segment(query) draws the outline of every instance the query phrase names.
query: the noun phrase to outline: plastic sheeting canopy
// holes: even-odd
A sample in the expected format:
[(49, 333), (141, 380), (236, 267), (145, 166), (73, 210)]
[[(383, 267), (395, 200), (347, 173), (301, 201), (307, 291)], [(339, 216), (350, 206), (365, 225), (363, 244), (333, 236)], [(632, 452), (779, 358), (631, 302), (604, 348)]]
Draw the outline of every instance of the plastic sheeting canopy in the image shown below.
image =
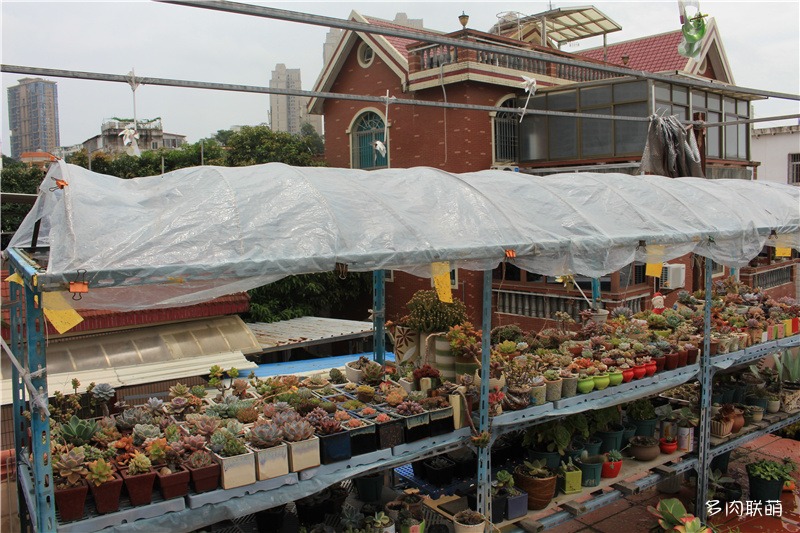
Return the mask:
[[(157, 176), (124, 180), (61, 162), (52, 166), (40, 189), (40, 198), (12, 240), (11, 247), (29, 247), (35, 220), (41, 219), (39, 246), (49, 246), (47, 269), (38, 279), (44, 290), (62, 290), (84, 270), (91, 287), (77, 307), (101, 309), (131, 309), (189, 304), (261, 286), (292, 274), (334, 271), (337, 262), (347, 264), (350, 271), (397, 269), (428, 277), (432, 261), (450, 261), (453, 267), (484, 270), (496, 267), (512, 248), (517, 254), (511, 261), (524, 270), (551, 276), (574, 274), (596, 277), (618, 270), (633, 261), (660, 262), (693, 252), (730, 267), (742, 267), (767, 244), (800, 249), (800, 189), (786, 185), (745, 181), (590, 173), (561, 174), (542, 177), (498, 171), (453, 174), (430, 168), (390, 169), (371, 171), (331, 168), (292, 167), (276, 163), (246, 167), (192, 167)], [(69, 182), (65, 189), (51, 191), (54, 177)]]

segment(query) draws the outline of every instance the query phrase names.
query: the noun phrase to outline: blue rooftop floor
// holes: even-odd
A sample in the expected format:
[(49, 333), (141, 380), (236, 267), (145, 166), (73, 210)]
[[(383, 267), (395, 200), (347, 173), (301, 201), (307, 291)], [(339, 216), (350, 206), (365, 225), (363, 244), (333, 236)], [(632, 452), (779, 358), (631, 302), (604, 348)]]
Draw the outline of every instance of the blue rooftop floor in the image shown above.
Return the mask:
[[(257, 377), (264, 377), (325, 370), (336, 367), (342, 367), (348, 362), (357, 359), (363, 355), (371, 359), (373, 358), (373, 352), (362, 353), (297, 361), (261, 364), (253, 371)], [(394, 352), (386, 352), (385, 357), (385, 361), (394, 361)]]

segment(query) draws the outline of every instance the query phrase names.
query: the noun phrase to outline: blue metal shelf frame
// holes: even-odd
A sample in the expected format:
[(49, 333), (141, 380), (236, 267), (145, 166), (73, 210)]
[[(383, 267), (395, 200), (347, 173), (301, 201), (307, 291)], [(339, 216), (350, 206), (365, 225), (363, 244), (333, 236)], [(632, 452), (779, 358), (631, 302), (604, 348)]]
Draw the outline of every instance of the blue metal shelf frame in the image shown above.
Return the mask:
[[(56, 519), (52, 465), (48, 459), (51, 451), (49, 418), (30, 398), (26, 399), (26, 390), (19, 372), (15, 369), (12, 374), (15, 442), (18, 461), (31, 453), (34, 492), (35, 496), (28, 507), (34, 532), (55, 532), (57, 525)], [(38, 276), (40, 271), (13, 249), (8, 249), (9, 271), (13, 274), (19, 274), (23, 281), (22, 288), (11, 282), (11, 329), (13, 333), (11, 350), (31, 378), (31, 382), (46, 405), (48, 394), (46, 372), (46, 345), (45, 338), (46, 324), (43, 313), (42, 294), (38, 286)], [(30, 412), (30, 423), (22, 413), (27, 408)], [(26, 448), (28, 428), (32, 432)], [(24, 311), (24, 329), (22, 320)], [(23, 343), (22, 330), (25, 338)]]

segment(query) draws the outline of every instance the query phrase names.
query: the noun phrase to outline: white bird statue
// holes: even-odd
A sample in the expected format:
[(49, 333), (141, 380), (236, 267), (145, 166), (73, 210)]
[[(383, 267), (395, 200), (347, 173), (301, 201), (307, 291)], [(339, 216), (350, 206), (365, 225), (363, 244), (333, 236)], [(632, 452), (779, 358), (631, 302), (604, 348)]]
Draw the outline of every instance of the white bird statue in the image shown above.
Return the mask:
[[(386, 147), (383, 142), (379, 140), (376, 140), (372, 142), (373, 149), (383, 157), (386, 157), (387, 150)], [(376, 157), (377, 159), (377, 154)]]
[(123, 137), (123, 143), (126, 147), (126, 154), (139, 157), (141, 154), (138, 144), (139, 134), (134, 128), (134, 124), (130, 124), (118, 134)]
[(536, 79), (522, 75), (523, 81), (521, 85), (525, 90), (528, 95), (526, 100), (525, 107), (522, 112), (520, 118), (520, 124), (524, 116), (531, 96), (536, 92), (537, 84)]

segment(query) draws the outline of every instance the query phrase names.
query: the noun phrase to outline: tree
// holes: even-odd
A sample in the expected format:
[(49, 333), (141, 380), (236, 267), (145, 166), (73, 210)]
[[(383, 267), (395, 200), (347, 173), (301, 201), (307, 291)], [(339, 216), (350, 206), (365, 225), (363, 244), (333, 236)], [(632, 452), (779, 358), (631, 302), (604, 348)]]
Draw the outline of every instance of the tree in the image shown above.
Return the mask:
[(322, 137), (309, 122), (301, 124), (301, 130), (300, 134), (309, 144), (315, 155), (324, 155), (324, 141)]
[(272, 162), (280, 162), (295, 166), (320, 166), (308, 137), (281, 132), (276, 132), (265, 126), (246, 126), (231, 135), (226, 144), (228, 149), (226, 161), (228, 166), (243, 166), (260, 164)]
[[(1, 188), (3, 193), (37, 194), (38, 188), (45, 176), (45, 172), (37, 167), (30, 167), (21, 162), (17, 162), (4, 156), (3, 163)], [(32, 205), (3, 203), (0, 209), (2, 232), (14, 232), (18, 227), (31, 208)]]

